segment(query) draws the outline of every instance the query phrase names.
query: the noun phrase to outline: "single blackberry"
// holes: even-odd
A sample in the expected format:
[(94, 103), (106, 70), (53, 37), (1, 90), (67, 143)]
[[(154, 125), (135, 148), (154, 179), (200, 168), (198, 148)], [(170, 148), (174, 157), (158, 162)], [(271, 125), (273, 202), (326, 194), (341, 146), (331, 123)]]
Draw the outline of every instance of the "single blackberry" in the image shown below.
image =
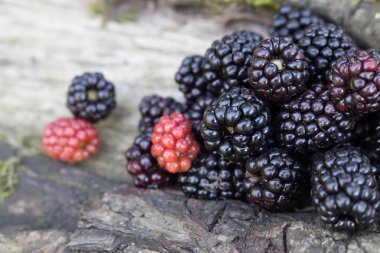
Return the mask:
[(331, 99), (331, 95), (327, 88), (321, 84), (314, 84), (311, 88), (297, 98), (290, 101), (282, 105), (281, 109), (275, 121), (277, 137), (279, 144), (290, 151), (294, 152), (304, 153), (308, 151), (314, 151), (320, 149), (331, 147), (337, 144), (341, 144), (348, 141), (351, 137), (355, 122), (354, 118), (339, 111)]
[(152, 133), (155, 124), (157, 124), (160, 118), (164, 115), (169, 115), (175, 112), (182, 112), (186, 111), (186, 106), (177, 101), (171, 97), (167, 97), (165, 98), (157, 95), (148, 96), (144, 97), (140, 103), (139, 108), (142, 117), (139, 123), (139, 129), (141, 133)]
[(194, 56), (189, 56), (184, 59), (179, 69), (175, 75), (175, 81), (179, 84), (179, 89), (184, 95), (188, 104), (192, 104), (198, 98), (203, 96), (206, 92), (207, 85), (206, 81), (203, 77), (202, 65), (203, 57), (199, 55), (192, 55)]
[(204, 199), (242, 199), (243, 194), (244, 168), (237, 164), (233, 164), (215, 154), (209, 153), (203, 153), (194, 163), (190, 170), (185, 173), (179, 174), (178, 180), (184, 193), (190, 197)]
[(291, 37), (296, 41), (300, 39), (303, 35), (304, 30), (308, 27), (313, 24), (323, 24), (324, 20), (319, 16), (314, 14), (311, 10), (306, 8), (300, 9), (295, 8), (287, 4), (281, 6), (279, 11), (273, 15), (272, 20), (272, 26), (269, 30), (270, 35), (273, 37)]
[(304, 190), (304, 186), (306, 170), (303, 169), (301, 164), (293, 159), (286, 151), (276, 148), (270, 149), (270, 150), (258, 157), (248, 159), (246, 163), (246, 171), (244, 185), (245, 190), (247, 193), (247, 199), (249, 203), (255, 204), (265, 209), (270, 210), (282, 211), (294, 208), (298, 196)]
[(202, 141), (203, 143), (203, 140), (201, 136), (201, 123), (203, 116), (204, 112), (208, 106), (212, 104), (217, 98), (213, 95), (209, 93), (204, 96), (198, 98), (195, 102), (195, 103), (190, 106), (188, 114), (189, 114), (189, 119), (192, 123), (192, 126), (193, 132), (198, 141)]
[(285, 101), (302, 92), (306, 89), (306, 83), (308, 79), (308, 64), (306, 61), (302, 50), (300, 50), (290, 37), (274, 38), (264, 40), (254, 49), (253, 54), (248, 72), (250, 79), (250, 84), (258, 95), (272, 101)]
[(249, 90), (245, 88), (235, 88), (223, 94), (206, 109), (201, 125), (201, 133), (204, 140), (205, 147), (210, 151), (215, 151), (225, 158), (236, 162), (241, 161), (253, 154), (262, 152), (267, 147), (269, 139), (271, 135), (271, 121), (270, 112), (264, 101), (257, 97)]
[(211, 47), (206, 51), (203, 62), (204, 77), (207, 82), (208, 90), (218, 96), (224, 92), (236, 87), (248, 87), (249, 83), (249, 79), (247, 73), (247, 71), (254, 47), (263, 39), (262, 36), (250, 31), (239, 31), (225, 36), (221, 39), (213, 42)]
[(94, 72), (96, 73), (85, 73), (80, 76), (75, 76), (69, 88), (67, 99), (67, 107), (75, 117), (84, 119), (92, 123), (95, 123), (107, 117), (116, 106), (115, 95), (115, 89), (113, 84), (105, 79), (102, 73)]
[(357, 49), (349, 34), (348, 36), (341, 27), (338, 27), (333, 24), (323, 24), (321, 25), (312, 25), (305, 30), (302, 38), (296, 41), (300, 48), (304, 50), (305, 57), (309, 64), (309, 73), (311, 78), (315, 80), (320, 80), (324, 81), (327, 80), (328, 73), (333, 63), (339, 58), (351, 54)]
[(333, 65), (330, 76), (330, 80), (329, 89), (334, 100), (337, 101), (338, 109), (345, 112), (350, 111), (362, 113), (368, 113), (377, 111), (380, 107), (380, 57), (378, 53), (374, 51), (357, 51), (354, 55), (341, 57)]
[(156, 188), (170, 184), (172, 180), (172, 176), (167, 172), (159, 167), (155, 159), (150, 152), (151, 147), (150, 136), (142, 134), (135, 138), (134, 142), (130, 148), (126, 151), (125, 155), (127, 162), (127, 171), (133, 176), (134, 180), (134, 184), (139, 187), (146, 188)]
[(377, 183), (369, 159), (354, 148), (337, 148), (326, 152), (313, 161), (312, 167), (313, 171), (312, 182), (313, 186), (312, 191), (313, 202), (317, 209), (322, 221), (330, 225), (332, 228), (343, 231), (354, 230), (361, 226), (368, 226), (372, 224), (380, 206), (380, 200)]

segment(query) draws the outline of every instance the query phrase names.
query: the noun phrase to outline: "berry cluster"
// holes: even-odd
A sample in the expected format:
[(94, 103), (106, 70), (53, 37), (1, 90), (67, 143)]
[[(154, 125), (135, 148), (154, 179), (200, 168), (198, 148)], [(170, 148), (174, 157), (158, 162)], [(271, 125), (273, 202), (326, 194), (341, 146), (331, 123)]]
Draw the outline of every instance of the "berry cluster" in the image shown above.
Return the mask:
[(341, 27), (326, 22), (308, 9), (300, 10), (285, 4), (273, 18), (273, 25), (269, 32), (272, 37), (264, 39), (261, 35), (248, 31), (235, 32), (213, 42), (203, 55), (194, 55), (185, 58), (175, 76), (175, 80), (184, 96), (185, 103), (178, 102), (173, 99), (156, 96), (145, 97), (140, 104), (141, 120), (139, 126), (140, 134), (126, 154), (128, 163), (127, 168), (134, 178), (137, 186), (149, 188), (163, 186), (174, 180), (172, 174), (177, 175), (177, 181), (186, 196), (203, 199), (241, 199), (270, 211), (293, 211), (313, 203), (322, 221), (332, 228), (340, 230), (352, 230), (369, 226), (380, 211), (380, 73), (380, 53), (374, 50), (359, 50), (353, 41)]
[(95, 123), (108, 117), (112, 111), (116, 107), (115, 94), (115, 89), (113, 84), (105, 79), (102, 73), (84, 73), (83, 75), (74, 77), (69, 89), (67, 96), (67, 106), (75, 118), (62, 118), (47, 124), (44, 131), (42, 144), (47, 155), (51, 158), (70, 163), (75, 163), (86, 160), (93, 156), (97, 152), (100, 141), (100, 137), (97, 129), (90, 123)]

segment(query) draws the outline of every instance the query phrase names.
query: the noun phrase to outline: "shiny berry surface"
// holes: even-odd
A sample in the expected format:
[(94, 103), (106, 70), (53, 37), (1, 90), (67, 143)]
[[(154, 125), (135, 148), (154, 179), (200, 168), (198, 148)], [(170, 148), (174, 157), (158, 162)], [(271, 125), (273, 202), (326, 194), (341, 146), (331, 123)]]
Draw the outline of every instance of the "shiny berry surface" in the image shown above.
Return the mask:
[(204, 152), (193, 163), (190, 170), (184, 173), (180, 173), (178, 176), (178, 180), (184, 193), (190, 197), (202, 199), (241, 199), (243, 195), (244, 168), (237, 164), (230, 163), (226, 160), (215, 154)]
[(207, 90), (218, 96), (224, 92), (236, 87), (248, 87), (249, 83), (249, 80), (247, 72), (254, 47), (264, 38), (256, 33), (248, 31), (240, 31), (225, 36), (221, 39), (213, 42), (210, 48), (206, 51), (203, 62), (204, 77), (207, 82)]
[(200, 150), (200, 146), (196, 141), (191, 132), (191, 123), (184, 115), (177, 113), (172, 113), (174, 114), (162, 116), (159, 121), (155, 126), (151, 136), (151, 140), (153, 144), (151, 150), (152, 155), (156, 157), (159, 166), (172, 173), (184, 172), (190, 169), (192, 161), (196, 159)]
[(332, 101), (330, 92), (323, 84), (314, 84), (311, 88), (297, 98), (290, 101), (282, 105), (280, 110), (274, 122), (275, 126), (275, 131), (278, 143), (283, 147), (293, 152), (305, 153), (309, 151), (313, 151), (331, 147), (338, 144), (342, 144), (346, 142), (351, 138), (355, 123), (354, 117), (341, 112), (337, 109), (336, 104)]
[(182, 62), (180, 67), (175, 75), (175, 80), (179, 87), (179, 89), (184, 95), (188, 104), (194, 103), (197, 98), (202, 97), (206, 93), (207, 83), (203, 76), (203, 71), (202, 67), (203, 57), (199, 55), (193, 55), (185, 58)]
[(326, 152), (315, 159), (312, 165), (313, 176), (312, 181), (313, 186), (312, 191), (313, 202), (317, 209), (322, 221), (326, 223), (333, 228), (338, 230), (347, 231), (358, 229), (360, 227), (366, 227), (374, 223), (376, 214), (379, 210), (380, 206), (380, 199), (377, 182), (374, 173), (374, 169), (371, 165), (369, 159), (354, 148), (338, 148)]
[(80, 76), (76, 76), (73, 80), (69, 88), (67, 100), (67, 106), (75, 117), (84, 119), (90, 122), (95, 123), (108, 117), (116, 106), (115, 93), (115, 89), (113, 84), (104, 78), (103, 74), (95, 72), (97, 73), (85, 73)]
[(257, 97), (249, 90), (245, 88), (235, 88), (223, 94), (207, 108), (204, 114), (201, 126), (201, 133), (204, 140), (205, 147), (212, 152), (216, 152), (224, 158), (236, 162), (242, 161), (253, 154), (259, 153), (266, 149), (271, 135), (271, 115), (269, 110), (264, 101)]
[(363, 113), (369, 113), (377, 111), (380, 107), (380, 58), (379, 53), (367, 51), (358, 51), (355, 55), (342, 57), (338, 59), (331, 69), (329, 89), (331, 91), (332, 97), (338, 102), (338, 109), (345, 112), (349, 111)]
[(43, 147), (47, 155), (52, 158), (58, 160), (69, 163), (77, 163), (88, 159), (96, 153), (99, 147), (100, 139), (98, 130), (88, 122), (81, 119), (61, 118), (46, 125), (43, 135), (42, 141)]
[(246, 170), (244, 187), (247, 193), (247, 198), (248, 202), (268, 210), (283, 211), (293, 209), (298, 196), (300, 195), (304, 189), (304, 184), (308, 181), (305, 172), (300, 163), (294, 160), (285, 150), (274, 148), (269, 150), (261, 156), (251, 158), (246, 161)]
[(269, 31), (270, 35), (276, 37), (292, 37), (297, 42), (303, 35), (304, 30), (308, 27), (313, 24), (323, 24), (324, 20), (320, 17), (313, 13), (311, 10), (306, 8), (300, 9), (295, 8), (288, 4), (283, 4), (279, 11), (273, 15), (272, 20), (272, 25)]
[(255, 47), (248, 72), (251, 86), (258, 95), (272, 101), (286, 101), (298, 94), (302, 93), (306, 89), (306, 85), (308, 78), (308, 64), (304, 56), (303, 52), (297, 45), (293, 43), (292, 39), (288, 37), (277, 37), (264, 40), (256, 47)]
[(127, 171), (131, 174), (134, 179), (134, 184), (139, 187), (146, 188), (153, 188), (153, 189), (165, 186), (172, 182), (172, 175), (163, 169), (159, 167), (159, 166), (155, 158), (151, 155), (150, 150), (152, 145), (149, 135), (142, 134), (136, 137), (131, 147), (126, 151), (125, 155), (127, 162)]

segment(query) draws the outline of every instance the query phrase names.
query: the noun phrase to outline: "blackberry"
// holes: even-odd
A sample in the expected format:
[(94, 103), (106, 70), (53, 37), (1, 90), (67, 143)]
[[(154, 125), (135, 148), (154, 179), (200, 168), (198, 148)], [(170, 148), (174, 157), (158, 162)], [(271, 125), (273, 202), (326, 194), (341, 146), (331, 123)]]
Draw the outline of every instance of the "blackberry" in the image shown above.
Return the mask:
[(170, 184), (172, 180), (172, 176), (167, 172), (159, 167), (155, 159), (150, 152), (151, 147), (150, 136), (142, 134), (135, 138), (133, 145), (126, 151), (125, 155), (127, 162), (127, 171), (133, 176), (134, 180), (134, 184), (139, 187), (148, 188), (156, 188)]
[(176, 72), (175, 79), (179, 86), (179, 90), (183, 93), (188, 103), (191, 104), (198, 98), (203, 96), (206, 92), (207, 85), (206, 81), (203, 77), (202, 65), (203, 57), (199, 55), (192, 55), (194, 56), (189, 56), (184, 59), (178, 71)]
[(115, 95), (115, 89), (113, 84), (104, 78), (103, 74), (97, 72), (93, 73), (87, 73), (87, 72), (80, 76), (75, 76), (69, 88), (67, 99), (67, 107), (75, 117), (84, 119), (92, 123), (95, 123), (107, 117), (116, 106)]
[(157, 124), (160, 118), (164, 115), (169, 115), (175, 112), (182, 112), (186, 111), (186, 106), (177, 101), (171, 97), (167, 97), (165, 98), (157, 95), (148, 96), (144, 97), (140, 103), (139, 108), (142, 117), (139, 123), (139, 129), (141, 133), (152, 133), (155, 124)]
[(185, 173), (179, 174), (178, 180), (184, 193), (190, 197), (204, 199), (242, 199), (243, 194), (244, 169), (239, 165), (230, 163), (226, 160), (215, 154), (205, 152), (194, 163), (191, 169)]
[(282, 211), (292, 209), (297, 201), (297, 197), (302, 191), (304, 187), (305, 177), (305, 171), (300, 163), (296, 161), (285, 151), (277, 148), (274, 148), (269, 150), (265, 153), (258, 157), (248, 159), (246, 163), (246, 172), (244, 186), (247, 196), (248, 202), (255, 204), (265, 209), (270, 210)]
[(308, 27), (313, 24), (323, 24), (324, 20), (317, 15), (313, 14), (311, 10), (306, 8), (300, 9), (295, 8), (287, 4), (281, 6), (279, 11), (273, 15), (272, 20), (272, 26), (269, 30), (270, 35), (274, 37), (291, 37), (296, 41), (300, 39), (303, 35), (304, 30)]
[(216, 151), (223, 157), (232, 161), (239, 162), (253, 154), (263, 152), (268, 144), (271, 133), (271, 119), (270, 112), (264, 101), (257, 97), (249, 90), (245, 88), (234, 88), (221, 96), (206, 109), (201, 125), (201, 133), (204, 140), (205, 147), (210, 151)]
[(324, 24), (320, 25), (312, 25), (305, 30), (302, 38), (296, 41), (301, 49), (303, 49), (305, 54), (306, 59), (309, 63), (309, 73), (311, 78), (315, 80), (320, 80), (324, 81), (327, 80), (328, 72), (335, 61), (339, 58), (351, 54), (356, 50), (356, 47), (350, 36), (346, 34), (343, 29), (332, 24)]
[(264, 40), (254, 49), (248, 73), (251, 85), (257, 94), (269, 100), (276, 101), (285, 101), (302, 92), (306, 89), (306, 83), (308, 79), (308, 64), (305, 59), (303, 51), (299, 49), (297, 45), (293, 43), (292, 39), (288, 37), (276, 37), (274, 38)]
[(343, 113), (337, 110), (335, 103), (332, 102), (330, 93), (324, 85), (320, 84), (314, 84), (311, 88), (297, 98), (282, 105), (281, 109), (275, 121), (277, 137), (279, 144), (283, 147), (291, 151), (302, 153), (330, 147), (346, 142), (351, 138), (353, 129), (355, 125), (355, 119), (351, 116)]
[(198, 140), (203, 142), (201, 135), (201, 123), (203, 116), (204, 112), (208, 106), (212, 104), (216, 99), (216, 97), (209, 93), (204, 96), (198, 98), (195, 102), (195, 103), (190, 106), (189, 111), (189, 119), (192, 123), (193, 132), (195, 136)]
[(345, 112), (350, 111), (362, 113), (368, 113), (377, 111), (380, 107), (380, 56), (374, 51), (358, 51), (355, 55), (341, 57), (333, 65), (330, 76), (331, 81), (329, 86), (332, 96), (338, 103), (338, 109)]
[(262, 36), (250, 31), (239, 31), (225, 36), (221, 39), (213, 42), (211, 47), (206, 51), (203, 62), (204, 76), (208, 86), (208, 90), (218, 96), (224, 92), (236, 87), (248, 87), (249, 83), (249, 79), (247, 73), (247, 71), (254, 47), (263, 39)]
[(367, 226), (371, 225), (380, 206), (378, 187), (369, 159), (354, 148), (337, 148), (326, 152), (315, 159), (312, 165), (313, 172), (312, 181), (313, 186), (312, 191), (313, 202), (317, 209), (322, 221), (330, 225), (332, 228), (343, 231), (354, 230), (361, 226)]

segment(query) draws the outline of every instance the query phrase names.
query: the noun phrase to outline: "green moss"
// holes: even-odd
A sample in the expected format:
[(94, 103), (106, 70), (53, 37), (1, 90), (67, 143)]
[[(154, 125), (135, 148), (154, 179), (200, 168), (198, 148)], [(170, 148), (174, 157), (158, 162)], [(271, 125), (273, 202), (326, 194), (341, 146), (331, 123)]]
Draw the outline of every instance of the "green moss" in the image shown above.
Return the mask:
[(23, 155), (25, 155), (29, 156), (42, 154), (44, 153), (43, 150), (41, 141), (42, 137), (39, 135), (29, 135), (22, 138), (22, 145), (24, 149)]
[(0, 203), (1, 203), (8, 197), (13, 194), (14, 191), (19, 179), (18, 176), (21, 167), (18, 158), (14, 157), (4, 160), (0, 160)]
[(274, 0), (245, 0), (247, 4), (252, 5), (258, 7), (268, 7), (276, 10), (279, 9), (280, 5), (278, 1)]

